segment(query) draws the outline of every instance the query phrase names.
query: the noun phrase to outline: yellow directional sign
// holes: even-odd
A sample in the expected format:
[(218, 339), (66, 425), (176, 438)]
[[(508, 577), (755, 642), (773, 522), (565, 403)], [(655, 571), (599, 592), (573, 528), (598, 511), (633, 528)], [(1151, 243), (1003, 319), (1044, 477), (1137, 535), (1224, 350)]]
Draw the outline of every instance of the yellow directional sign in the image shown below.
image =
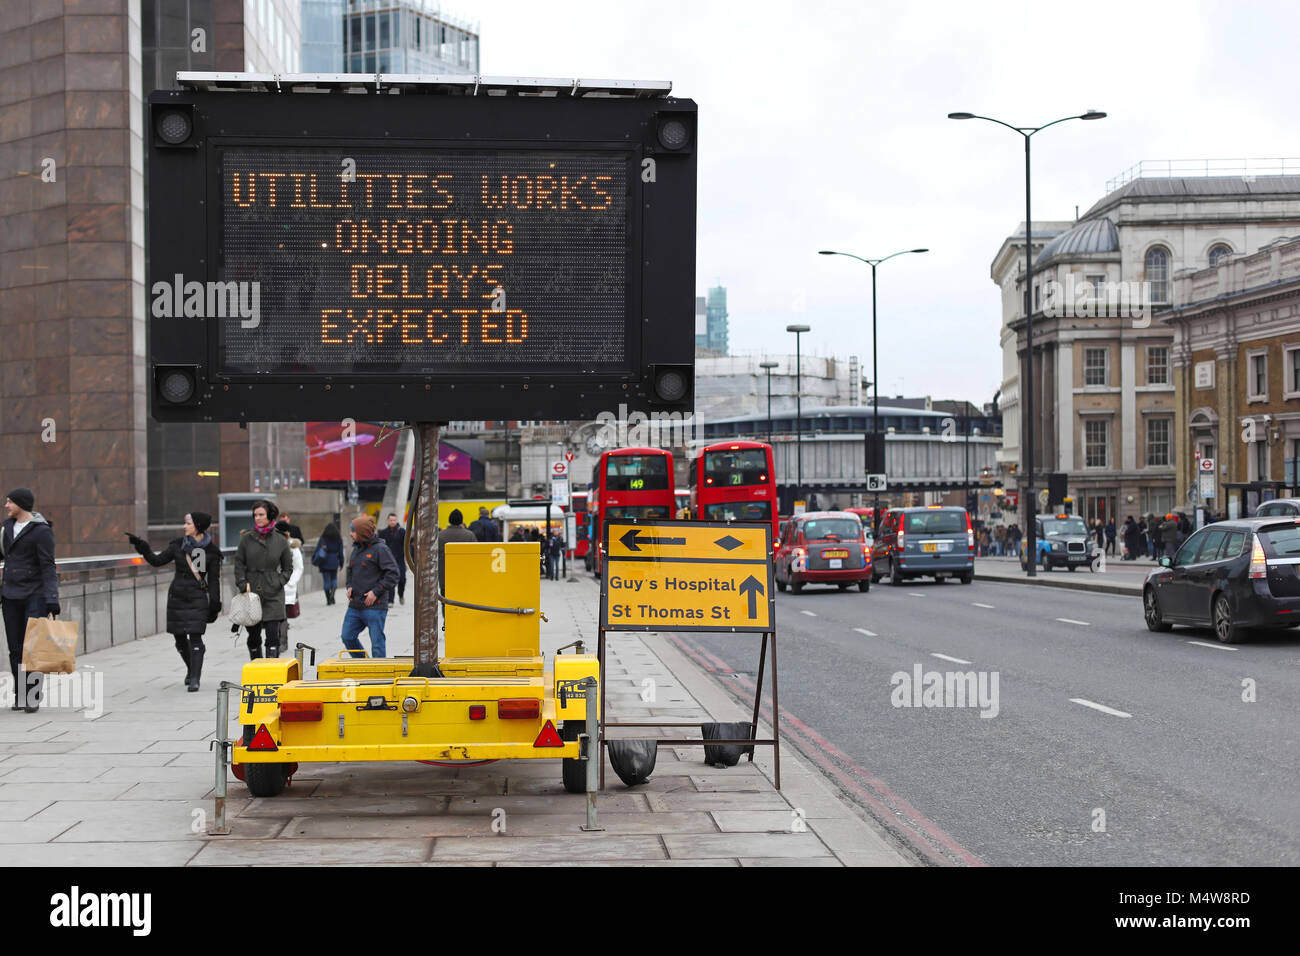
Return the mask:
[(634, 523), (611, 521), (605, 525), (601, 612), (601, 626), (608, 630), (723, 631), (772, 631), (774, 622), (770, 524), (741, 524), (718, 522), (644, 521)]

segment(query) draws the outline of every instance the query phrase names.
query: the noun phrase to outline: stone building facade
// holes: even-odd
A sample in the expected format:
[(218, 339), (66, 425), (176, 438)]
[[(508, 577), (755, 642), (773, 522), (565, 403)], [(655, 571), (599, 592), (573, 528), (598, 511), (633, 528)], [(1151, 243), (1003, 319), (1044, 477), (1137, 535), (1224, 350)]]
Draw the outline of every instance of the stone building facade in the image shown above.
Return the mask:
[[(1047, 243), (1036, 256), (1032, 294), (1034, 321), (1033, 361), (1035, 489), (1045, 488), (1047, 473), (1065, 473), (1076, 511), (1090, 520), (1166, 511), (1187, 505), (1190, 483), (1182, 480), (1174, 362), (1174, 328), (1151, 317), (1172, 305), (1176, 272), (1199, 269), (1254, 250), (1281, 237), (1300, 234), (1300, 176), (1209, 176), (1205, 177), (1140, 177), (1120, 185)], [(1023, 484), (1027, 464), (1022, 455), (1027, 425), (1020, 415), (1028, 375), (1022, 230), (1004, 242), (992, 266), (992, 276), (1003, 292), (1002, 340), (1004, 353), (1004, 433), (1018, 444), (1004, 449), (1001, 465), (1005, 477)]]
[(1300, 238), (1278, 240), (1253, 253), (1225, 258), (1214, 267), (1183, 272), (1174, 278), (1172, 309), (1158, 314), (1156, 320), (1174, 333), (1173, 363), (1179, 425), (1176, 433), (1179, 487), (1198, 485), (1201, 459), (1214, 459), (1215, 493), (1206, 506), (1234, 517), (1251, 514), (1262, 498), (1300, 494), (1300, 302)]

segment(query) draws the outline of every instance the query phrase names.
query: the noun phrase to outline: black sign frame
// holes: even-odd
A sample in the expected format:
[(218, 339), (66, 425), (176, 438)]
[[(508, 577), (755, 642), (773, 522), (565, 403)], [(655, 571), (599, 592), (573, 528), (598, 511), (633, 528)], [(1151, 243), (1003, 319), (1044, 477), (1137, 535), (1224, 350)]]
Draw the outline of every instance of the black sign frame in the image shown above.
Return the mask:
[[(153, 92), (149, 102), (147, 314), (151, 413), (164, 422), (269, 421), (339, 419), (411, 421), (592, 418), (604, 411), (690, 412), (693, 402), (696, 169), (696, 108), (693, 101), (669, 97), (465, 96), (434, 92), (326, 93), (183, 89)], [(336, 151), (461, 149), (556, 153), (609, 153), (626, 157), (626, 232), (624, 284), (624, 361), (617, 367), (555, 371), (542, 367), (501, 371), (484, 364), (437, 372), (396, 372), (373, 366), (350, 373), (234, 372), (219, 368), (217, 317), (156, 317), (150, 312), (151, 290), (176, 276), (203, 283), (222, 281), (223, 201), (220, 155), (237, 146), (261, 149), (317, 147)], [(180, 144), (162, 141), (159, 119), (177, 111), (192, 118), (192, 134)], [(672, 119), (688, 129), (687, 145), (672, 151), (659, 143), (659, 129)], [(685, 389), (656, 388), (677, 373)]]

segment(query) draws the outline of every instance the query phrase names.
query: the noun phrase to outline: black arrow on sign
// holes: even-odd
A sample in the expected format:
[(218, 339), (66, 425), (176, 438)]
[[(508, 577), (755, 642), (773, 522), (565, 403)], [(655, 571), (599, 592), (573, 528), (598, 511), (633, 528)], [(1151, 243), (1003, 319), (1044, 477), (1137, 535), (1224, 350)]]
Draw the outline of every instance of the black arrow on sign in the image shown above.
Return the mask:
[(686, 537), (638, 537), (639, 529), (633, 528), (623, 535), (619, 540), (631, 551), (636, 552), (640, 550), (639, 545), (649, 545), (653, 544), (666, 545), (686, 545)]
[(750, 619), (757, 619), (757, 596), (765, 593), (765, 589), (762, 583), (751, 575), (741, 583), (738, 590), (742, 594), (748, 594), (748, 615)]

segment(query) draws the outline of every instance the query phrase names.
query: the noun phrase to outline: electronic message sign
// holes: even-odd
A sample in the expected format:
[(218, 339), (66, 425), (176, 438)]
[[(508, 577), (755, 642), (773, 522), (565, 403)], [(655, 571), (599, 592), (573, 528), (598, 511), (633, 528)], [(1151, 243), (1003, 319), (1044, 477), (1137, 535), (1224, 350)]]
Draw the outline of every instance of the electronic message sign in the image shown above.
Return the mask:
[(663, 95), (460, 95), (437, 85), (407, 84), (397, 91), (344, 92), (318, 83), (310, 93), (235, 86), (157, 91), (150, 97), (148, 322), (152, 414), (161, 421), (318, 420), (332, 418), (427, 421), (517, 417), (575, 419), (619, 409), (690, 410), (694, 349), (695, 106)]

